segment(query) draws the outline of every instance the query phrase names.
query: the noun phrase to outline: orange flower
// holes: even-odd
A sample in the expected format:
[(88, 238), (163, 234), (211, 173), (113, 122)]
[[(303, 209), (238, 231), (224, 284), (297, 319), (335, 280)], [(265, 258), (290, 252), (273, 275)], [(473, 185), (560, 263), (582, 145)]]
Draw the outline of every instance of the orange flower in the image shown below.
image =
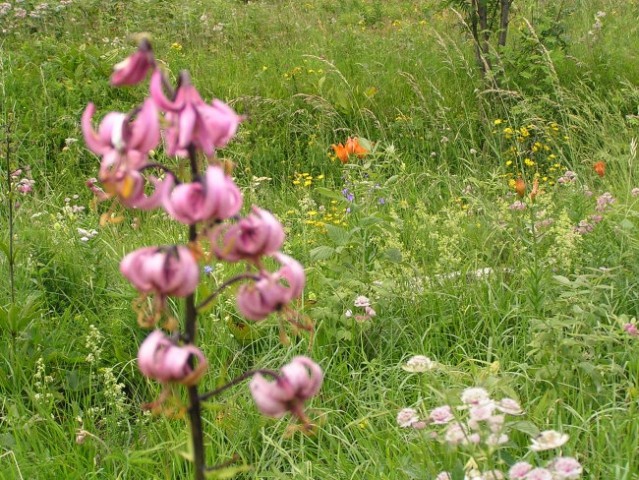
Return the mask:
[(349, 154), (353, 154), (360, 158), (361, 158), (368, 153), (368, 150), (359, 144), (359, 141), (357, 137), (348, 137), (346, 144), (346, 149)]
[(538, 178), (535, 178), (533, 181), (533, 187), (531, 192), (529, 196), (531, 201), (535, 202), (534, 201), (539, 192), (539, 182)]
[(347, 149), (344, 145), (340, 143), (341, 144), (333, 144), (332, 147), (338, 159), (344, 164), (348, 162), (349, 153), (348, 153)]
[(361, 145), (357, 137), (348, 137), (345, 145), (340, 143), (331, 145), (337, 158), (344, 164), (348, 162), (350, 155), (355, 155), (359, 158), (361, 158), (368, 153), (368, 150)]
[(604, 177), (605, 173), (606, 166), (605, 162), (601, 161), (594, 163), (594, 169), (597, 174), (601, 177)]
[(515, 190), (519, 197), (522, 198), (524, 197), (526, 189), (526, 185), (523, 179), (522, 178), (518, 178), (515, 182)]

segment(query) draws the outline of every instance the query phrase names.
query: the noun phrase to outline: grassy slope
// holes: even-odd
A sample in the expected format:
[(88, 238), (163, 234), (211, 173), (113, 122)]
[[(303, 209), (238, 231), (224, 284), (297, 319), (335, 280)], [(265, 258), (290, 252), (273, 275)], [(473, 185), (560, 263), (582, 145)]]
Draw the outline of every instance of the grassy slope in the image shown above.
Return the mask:
[[(323, 394), (313, 404), (325, 420), (315, 437), (285, 436), (286, 423), (261, 419), (244, 388), (231, 392), (205, 416), (211, 464), (237, 454), (254, 469), (246, 478), (430, 478), (459, 458), (448, 449), (397, 428), (394, 415), (407, 404), (427, 411), (476, 383), (521, 399), (529, 419), (542, 428), (561, 428), (572, 436), (567, 452), (583, 460), (590, 478), (636, 479), (637, 344), (620, 333), (621, 315), (637, 316), (637, 203), (629, 193), (637, 172), (629, 146), (637, 127), (624, 116), (636, 113), (638, 98), (632, 55), (637, 26), (632, 12), (610, 2), (578, 1), (563, 22), (572, 45), (564, 54), (551, 36), (543, 38), (550, 51), (540, 48), (518, 16), (514, 19), (504, 95), (486, 95), (454, 13), (440, 11), (430, 2), (319, 1), (306, 3), (270, 1), (245, 3), (222, 0), (158, 5), (152, 2), (84, 2), (58, 17), (19, 26), (0, 45), (3, 121), (13, 115), (15, 164), (32, 166), (37, 195), (22, 201), (17, 221), (17, 304), (36, 294), (40, 310), (12, 329), (3, 327), (0, 376), (0, 474), (7, 478), (186, 478), (189, 465), (176, 453), (188, 448), (183, 418), (140, 417), (138, 406), (160, 392), (141, 378), (132, 360), (144, 335), (129, 307), (134, 294), (116, 270), (122, 254), (143, 245), (173, 243), (186, 234), (158, 213), (140, 215), (141, 227), (132, 229), (130, 220), (106, 227), (88, 244), (79, 243), (76, 228), (97, 228), (98, 215), (90, 211), (74, 215), (60, 213), (66, 198), (78, 193), (80, 206), (91, 200), (82, 183), (96, 172), (96, 161), (78, 142), (64, 149), (66, 137), (80, 138), (78, 119), (88, 100), (97, 103), (99, 112), (132, 107), (144, 89), (114, 90), (107, 87), (109, 69), (130, 51), (129, 34), (150, 31), (157, 52), (173, 73), (187, 67), (204, 96), (224, 98), (250, 117), (225, 155), (238, 163), (237, 181), (246, 188), (246, 203), (257, 202), (275, 211), (289, 227), (289, 249), (308, 266), (305, 309), (318, 325), (311, 353), (328, 372)], [(497, 117), (514, 128), (557, 122), (569, 139), (550, 143), (561, 164), (578, 172), (578, 184), (563, 190), (547, 185), (533, 214), (558, 219), (563, 211), (574, 224), (593, 212), (594, 200), (582, 196), (581, 186), (617, 195), (617, 204), (592, 234), (576, 240), (568, 228), (536, 233), (531, 207), (520, 216), (508, 210), (507, 149), (511, 144), (492, 123)], [(231, 294), (202, 319), (201, 338), (212, 367), (204, 386), (211, 387), (258, 364), (276, 368), (286, 358), (310, 348), (303, 335), (286, 348), (278, 342), (276, 321), (261, 326), (249, 340), (225, 326), (236, 318)], [(308, 222), (310, 213), (332, 204), (315, 189), (321, 185), (339, 194), (346, 171), (358, 198), (343, 230), (325, 230)], [(357, 134), (378, 142), (375, 164), (363, 172), (328, 160), (329, 145)], [(398, 367), (411, 354), (428, 354), (449, 367), (444, 372), (410, 377)], [(370, 325), (347, 322), (342, 315), (359, 293), (373, 298), (378, 315)], [(457, 279), (429, 282), (425, 278), (454, 271), (469, 272), (489, 266), (499, 272), (481, 281)], [(92, 323), (102, 335), (100, 360), (88, 363), (87, 328)], [(597, 10), (607, 11), (601, 39), (591, 41), (586, 36)], [(124, 387), (124, 406), (116, 402), (104, 367), (110, 367)], [(292, 185), (294, 172), (326, 175), (306, 188)], [(527, 437), (513, 434), (513, 459), (526, 452)], [(371, 177), (381, 185), (387, 204), (381, 207), (367, 182)], [(602, 180), (591, 171), (593, 161), (606, 160), (608, 172)], [(38, 378), (36, 360), (42, 356), (50, 382)], [(345, 247), (326, 259), (313, 247)], [(273, 178), (250, 191), (252, 176)], [(89, 432), (81, 445), (73, 442), (80, 427)], [(9, 305), (8, 288), (3, 290), (3, 305)]]

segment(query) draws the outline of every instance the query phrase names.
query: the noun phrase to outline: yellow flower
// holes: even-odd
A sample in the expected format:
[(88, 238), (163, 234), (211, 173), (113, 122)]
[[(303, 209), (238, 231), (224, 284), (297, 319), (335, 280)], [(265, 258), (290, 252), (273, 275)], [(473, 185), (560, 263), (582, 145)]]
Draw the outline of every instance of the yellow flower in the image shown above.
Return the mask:
[(495, 121), (493, 122), (495, 126), (499, 125), (503, 122), (502, 119), (495, 119), (497, 120), (493, 120)]
[(512, 160), (508, 160), (506, 163), (506, 166), (510, 166), (514, 163), (513, 162)]
[(529, 130), (525, 127), (521, 127), (519, 131), (520, 131), (521, 135), (525, 138), (529, 136)]
[(524, 164), (529, 167), (531, 167), (535, 165), (535, 162), (529, 158), (525, 158), (524, 160)]

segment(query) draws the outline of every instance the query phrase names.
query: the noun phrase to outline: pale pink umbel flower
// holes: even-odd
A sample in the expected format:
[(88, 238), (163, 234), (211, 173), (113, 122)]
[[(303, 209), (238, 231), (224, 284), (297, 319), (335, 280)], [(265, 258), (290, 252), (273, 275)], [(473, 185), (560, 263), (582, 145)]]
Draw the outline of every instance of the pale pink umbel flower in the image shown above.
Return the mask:
[(572, 480), (577, 479), (581, 476), (583, 469), (580, 463), (575, 458), (569, 457), (557, 457), (550, 465), (554, 474), (554, 478), (561, 480)]
[(523, 461), (516, 463), (512, 465), (508, 472), (508, 478), (511, 480), (520, 480), (525, 479), (527, 474), (534, 468), (530, 463)]
[(527, 480), (553, 480), (553, 475), (548, 469), (544, 468), (536, 468), (529, 471), (524, 478)]
[(435, 408), (430, 412), (429, 418), (432, 424), (437, 425), (441, 425), (446, 424), (454, 419), (454, 415), (450, 406), (446, 405)]
[(530, 447), (530, 449), (537, 452), (542, 451), (558, 448), (565, 444), (569, 440), (569, 436), (553, 430), (548, 430), (540, 433), (536, 438), (532, 439), (532, 444)]
[(398, 425), (402, 428), (407, 428), (411, 427), (420, 421), (418, 414), (416, 410), (412, 408), (404, 408), (398, 412), (396, 419)]

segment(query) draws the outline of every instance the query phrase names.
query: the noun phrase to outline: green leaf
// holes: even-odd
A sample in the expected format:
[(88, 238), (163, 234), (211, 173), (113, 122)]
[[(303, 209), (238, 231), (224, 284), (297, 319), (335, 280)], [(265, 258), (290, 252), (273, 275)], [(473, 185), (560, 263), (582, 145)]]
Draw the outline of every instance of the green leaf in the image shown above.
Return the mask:
[(512, 429), (525, 433), (532, 437), (536, 437), (540, 432), (537, 426), (533, 423), (529, 421), (519, 421), (511, 423), (510, 425)]
[(400, 250), (396, 248), (390, 248), (384, 252), (384, 256), (389, 262), (398, 264), (402, 262), (402, 254)]
[(331, 257), (335, 253), (335, 249), (331, 247), (327, 246), (320, 246), (315, 248), (310, 251), (310, 257), (312, 261), (320, 261), (325, 260)]
[(328, 224), (324, 227), (326, 228), (328, 237), (338, 246), (342, 246), (347, 244), (350, 238), (350, 233), (343, 228)]
[(330, 199), (337, 200), (341, 202), (345, 202), (346, 200), (342, 195), (342, 194), (333, 190), (323, 187), (318, 187), (313, 190), (313, 192)]

